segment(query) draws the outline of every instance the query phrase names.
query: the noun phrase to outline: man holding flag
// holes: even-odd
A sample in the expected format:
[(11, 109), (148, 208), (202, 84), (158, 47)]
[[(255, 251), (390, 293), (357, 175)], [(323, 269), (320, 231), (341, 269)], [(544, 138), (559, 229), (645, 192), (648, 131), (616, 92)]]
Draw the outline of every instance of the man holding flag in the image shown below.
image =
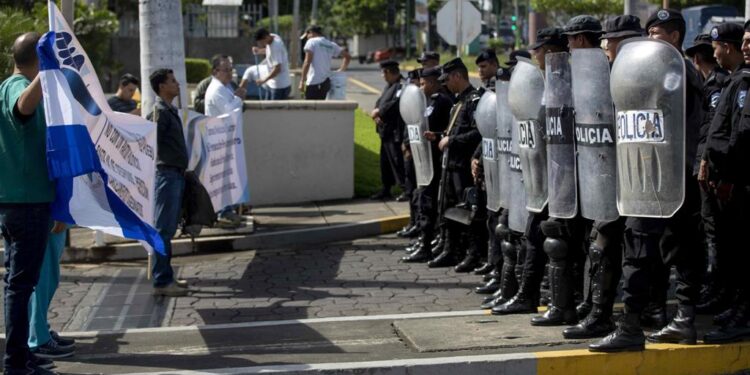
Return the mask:
[[(46, 244), (51, 217), (50, 205), (55, 195), (55, 187), (48, 174), (46, 155), (46, 124), (42, 98), (42, 87), (39, 75), (39, 60), (35, 49), (40, 36), (36, 33), (26, 33), (17, 38), (12, 48), (12, 52), (15, 68), (12, 76), (0, 84), (0, 173), (3, 177), (0, 187), (0, 229), (5, 242), (6, 271), (4, 296), (6, 331), (4, 366), (4, 374), (47, 374), (52, 373), (37, 366), (28, 348), (29, 320), (28, 309), (30, 297), (38, 281)], [(59, 232), (65, 227), (56, 224), (52, 231)]]

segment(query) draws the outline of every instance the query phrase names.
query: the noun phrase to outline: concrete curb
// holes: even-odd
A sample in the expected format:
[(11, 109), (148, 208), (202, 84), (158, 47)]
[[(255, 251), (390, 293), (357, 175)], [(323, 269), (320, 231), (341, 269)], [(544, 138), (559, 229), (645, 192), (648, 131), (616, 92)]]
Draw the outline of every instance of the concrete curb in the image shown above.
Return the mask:
[[(172, 250), (173, 256), (187, 255), (199, 253), (224, 251), (269, 249), (285, 247), (290, 247), (348, 240), (394, 232), (408, 224), (409, 215), (402, 215), (351, 223), (265, 233), (255, 233), (247, 235), (236, 235), (196, 238), (194, 242), (189, 239), (181, 238), (172, 241)], [(65, 251), (62, 258), (62, 263), (146, 260), (148, 255), (139, 243), (131, 242), (102, 247), (82, 248), (70, 248)]]
[(603, 374), (614, 375), (647, 374), (711, 375), (734, 374), (750, 368), (750, 342), (724, 345), (697, 345), (693, 346), (665, 344), (648, 345), (647, 350), (640, 352), (614, 353), (592, 353), (585, 350), (570, 350), (505, 354), (391, 360), (387, 361), (279, 365), (188, 371), (169, 371), (173, 375), (244, 374), (274, 373), (279, 374), (330, 374), (429, 375), (467, 374), (486, 375), (546, 375), (575, 374), (584, 375)]

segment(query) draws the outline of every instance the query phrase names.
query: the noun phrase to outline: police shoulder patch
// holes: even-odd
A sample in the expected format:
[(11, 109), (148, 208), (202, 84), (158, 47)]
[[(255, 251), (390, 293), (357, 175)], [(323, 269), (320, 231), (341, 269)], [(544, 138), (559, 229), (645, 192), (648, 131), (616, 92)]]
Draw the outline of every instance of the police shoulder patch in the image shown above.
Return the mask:
[(717, 108), (721, 92), (719, 91), (712, 93), (710, 97), (710, 107), (713, 108)]
[(747, 90), (742, 90), (738, 93), (737, 97), (737, 101), (736, 105), (741, 109), (744, 108), (745, 101), (747, 93)]

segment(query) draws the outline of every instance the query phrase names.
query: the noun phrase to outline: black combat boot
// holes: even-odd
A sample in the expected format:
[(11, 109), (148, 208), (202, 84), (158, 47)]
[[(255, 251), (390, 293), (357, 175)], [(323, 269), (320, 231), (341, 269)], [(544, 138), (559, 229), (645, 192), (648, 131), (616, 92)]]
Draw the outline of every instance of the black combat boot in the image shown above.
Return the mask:
[(423, 246), (422, 239), (423, 235), (420, 235), (417, 239), (412, 241), (407, 247), (404, 248), (405, 252), (410, 253), (414, 252), (414, 251)]
[[(486, 252), (486, 241), (476, 238), (474, 233), (469, 233), (469, 246), (467, 250), (466, 255), (463, 259), (454, 269), (455, 272), (460, 273), (467, 273), (472, 271), (479, 264), (480, 258), (480, 254), (482, 251)], [(484, 241), (484, 247), (480, 244)]]
[(750, 304), (747, 300), (742, 303), (734, 310), (732, 315), (721, 328), (709, 332), (704, 335), (704, 342), (707, 344), (718, 344), (738, 341), (750, 338), (750, 327), (747, 325), (750, 320)]
[(421, 240), (416, 249), (407, 255), (401, 258), (401, 262), (408, 263), (423, 263), (429, 261), (432, 257), (432, 253), (429, 244), (432, 239), (432, 235), (426, 233), (420, 237)]
[(500, 282), (498, 290), (491, 296), (484, 300), (481, 306), (482, 309), (490, 309), (504, 304), (510, 300), (518, 291), (518, 283), (515, 274), (516, 268), (515, 266), (517, 253), (511, 241), (503, 240), (501, 244), (502, 253), (504, 254), (499, 278)]
[(697, 334), (694, 326), (695, 312), (695, 306), (679, 305), (676, 315), (668, 325), (659, 331), (652, 334), (647, 337), (648, 342), (661, 343), (673, 343), (693, 345), (697, 342)]
[(713, 324), (717, 326), (723, 326), (727, 324), (734, 315), (736, 310), (736, 308), (735, 307), (731, 307), (714, 316), (713, 319)]
[(614, 352), (637, 351), (643, 351), (645, 348), (645, 337), (640, 325), (640, 314), (636, 313), (628, 313), (626, 312), (621, 319), (614, 332), (600, 340), (589, 345), (589, 350), (593, 352)]
[(480, 286), (475, 288), (475, 293), (480, 294), (492, 294), (496, 292), (496, 291), (500, 289), (501, 281), (499, 278), (494, 278)]
[(431, 250), (433, 257), (436, 257), (442, 253), (445, 247), (446, 239), (447, 238), (446, 229), (441, 229), (437, 239), (437, 242), (433, 244), (431, 242)]
[(666, 306), (661, 304), (653, 303), (649, 303), (641, 314), (641, 324), (642, 326), (656, 329), (660, 329), (664, 327), (668, 324), (666, 313)]
[(591, 310), (587, 316), (576, 325), (565, 329), (563, 333), (564, 338), (569, 339), (587, 339), (591, 338), (604, 337), (616, 329), (615, 325), (611, 319), (612, 314), (611, 310), (607, 311), (602, 309), (602, 307), (595, 305)]
[(445, 231), (444, 237), (446, 237), (442, 252), (427, 263), (429, 268), (439, 268), (455, 266), (459, 262), (460, 244), (459, 238), (461, 234), (456, 234), (454, 229), (449, 229)]
[(474, 275), (482, 276), (490, 273), (495, 268), (489, 261), (484, 263), (483, 263), (479, 266), (473, 270)]
[(560, 222), (549, 220), (541, 224), (542, 231), (547, 237), (544, 241), (543, 247), (550, 259), (549, 268), (549, 277), (551, 297), (549, 308), (543, 315), (532, 318), (531, 324), (535, 326), (550, 326), (574, 324), (578, 321), (574, 305), (572, 269), (572, 264), (568, 260), (568, 245), (567, 236), (563, 237), (566, 228)]
[(404, 227), (400, 230), (396, 232), (396, 236), (402, 238), (407, 238), (407, 236), (406, 234), (411, 232), (414, 228), (415, 226), (411, 223), (408, 224), (408, 225)]

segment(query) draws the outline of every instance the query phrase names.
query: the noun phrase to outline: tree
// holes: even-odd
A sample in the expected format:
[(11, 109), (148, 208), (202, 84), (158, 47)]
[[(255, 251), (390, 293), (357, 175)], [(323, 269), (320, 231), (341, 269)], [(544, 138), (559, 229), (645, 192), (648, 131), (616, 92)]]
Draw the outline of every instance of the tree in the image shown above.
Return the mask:
[(623, 0), (582, 0), (570, 1), (548, 0), (531, 0), (532, 7), (535, 11), (557, 13), (565, 13), (569, 15), (584, 14), (598, 15), (600, 16), (610, 14), (621, 14), (624, 6)]
[[(187, 108), (187, 98), (188, 94), (185, 64), (185, 54), (183, 28), (183, 23), (180, 0), (139, 0), (139, 21), (141, 76), (145, 82), (154, 70), (163, 68), (172, 69), (181, 89), (180, 104), (181, 108)], [(143, 83), (142, 90), (143, 115), (150, 113), (155, 99), (155, 94), (148, 83)]]
[[(742, 15), (744, 12), (745, 0), (725, 0), (721, 1), (711, 0), (670, 0), (670, 8), (680, 9), (693, 6), (704, 5), (713, 5), (717, 4), (733, 6), (739, 10), (739, 14)], [(648, 0), (652, 3), (661, 6), (662, 4), (662, 0)]]
[(42, 33), (46, 32), (48, 28), (47, 18), (40, 19), (35, 17), (31, 17), (26, 11), (20, 9), (8, 8), (0, 8), (0, 18), (3, 20), (0, 24), (0, 82), (12, 74), (13, 64), (11, 53), (11, 48), (13, 43), (17, 37), (26, 32), (35, 31)]

